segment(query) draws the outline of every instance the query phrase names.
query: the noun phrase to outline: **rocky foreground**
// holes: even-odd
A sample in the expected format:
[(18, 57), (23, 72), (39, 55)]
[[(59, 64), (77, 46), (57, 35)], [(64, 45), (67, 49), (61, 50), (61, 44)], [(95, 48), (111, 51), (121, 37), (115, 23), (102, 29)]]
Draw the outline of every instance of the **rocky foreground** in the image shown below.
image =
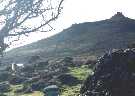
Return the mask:
[(81, 92), (82, 96), (135, 96), (135, 49), (127, 49), (125, 50), (119, 50), (112, 52), (106, 54), (98, 60), (95, 70), (93, 75), (88, 77), (81, 89)]
[[(13, 93), (18, 95), (16, 96), (21, 96), (28, 93), (32, 93), (36, 91), (42, 92), (43, 88), (45, 88), (47, 85), (54, 84), (59, 86), (61, 92), (61, 96), (79, 96), (77, 95), (84, 96), (135, 96), (135, 65), (135, 49), (133, 48), (129, 48), (131, 49), (126, 49), (114, 50), (105, 54), (96, 61), (91, 58), (90, 58), (86, 60), (79, 61), (82, 59), (67, 57), (63, 58), (44, 62), (36, 63), (35, 62), (31, 65), (28, 65), (21, 69), (16, 72), (13, 72), (10, 67), (9, 69), (8, 66), (4, 71), (0, 71), (0, 92), (5, 94), (5, 96), (15, 96), (13, 95), (7, 95), (7, 93), (11, 92)], [(19, 85), (19, 86), (15, 91), (14, 87)], [(86, 79), (87, 75), (89, 77)], [(84, 85), (83, 82), (84, 80), (85, 80)], [(93, 69), (94, 67), (94, 71), (93, 73)], [(81, 85), (83, 83), (82, 88)], [(42, 96), (44, 95), (39, 95)], [(79, 92), (80, 89), (80, 93)]]
[[(90, 58), (83, 59), (79, 58), (65, 57), (51, 60), (47, 61), (41, 61), (41, 59), (35, 60), (39, 57), (35, 56), (31, 58), (29, 62), (30, 64), (20, 68), (19, 66), (16, 66), (14, 70), (10, 67), (12, 66), (3, 66), (2, 70), (0, 70), (0, 94), (1, 92), (0, 96), (43, 96), (43, 89), (48, 86), (51, 85), (56, 85), (59, 87), (61, 96), (66, 96), (70, 95), (71, 96), (75, 96), (79, 94), (79, 90), (83, 81), (84, 80), (85, 80), (88, 75), (92, 73), (91, 66), (92, 68), (92, 64), (95, 64), (95, 60), (94, 60)], [(41, 94), (42, 95), (37, 95), (33, 94), (36, 92), (40, 92)]]

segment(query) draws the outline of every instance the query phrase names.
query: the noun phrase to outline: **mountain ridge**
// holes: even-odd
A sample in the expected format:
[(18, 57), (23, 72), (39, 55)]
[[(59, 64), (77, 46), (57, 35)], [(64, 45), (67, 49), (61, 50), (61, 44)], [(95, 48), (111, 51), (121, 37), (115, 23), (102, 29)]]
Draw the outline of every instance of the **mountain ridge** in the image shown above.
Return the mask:
[(93, 22), (87, 22), (78, 24), (74, 24), (70, 27), (55, 35), (49, 38), (40, 40), (31, 44), (25, 45), (25, 46), (14, 49), (6, 53), (6, 58), (11, 58), (14, 60), (13, 58), (26, 58), (30, 56), (37, 55), (39, 55), (45, 58), (51, 57), (72, 56), (81, 54), (86, 53), (93, 54), (98, 53), (102, 53), (108, 50), (110, 50), (120, 48), (126, 48), (128, 44), (134, 42), (135, 40), (135, 20), (124, 16), (121, 12), (117, 12), (117, 14), (116, 14), (109, 19)]

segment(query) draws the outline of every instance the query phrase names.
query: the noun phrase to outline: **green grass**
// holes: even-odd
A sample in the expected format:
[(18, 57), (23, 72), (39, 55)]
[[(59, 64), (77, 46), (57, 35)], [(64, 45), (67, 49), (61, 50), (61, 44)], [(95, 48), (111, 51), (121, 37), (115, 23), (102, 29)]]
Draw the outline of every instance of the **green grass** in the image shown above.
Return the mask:
[(70, 66), (69, 70), (70, 70), (69, 74), (73, 75), (73, 76), (78, 78), (80, 80), (85, 80), (86, 79), (88, 75), (93, 74), (93, 73), (92, 69), (91, 69), (86, 66), (82, 66), (80, 67), (75, 67), (71, 68)]
[[(84, 81), (87, 77), (88, 75), (92, 75), (93, 73), (92, 69), (88, 68), (88, 66), (84, 66), (86, 65), (79, 67), (71, 67), (69, 68), (69, 72), (66, 74), (70, 74), (73, 75), (73, 76), (78, 78), (80, 80)], [(81, 84), (81, 83), (74, 86), (69, 86), (63, 85), (61, 89), (61, 96), (79, 96), (80, 88), (81, 88)]]
[(35, 91), (35, 92), (29, 94), (19, 95), (22, 96), (44, 96), (44, 94), (43, 93), (39, 91)]
[(61, 96), (79, 96), (79, 92), (81, 87), (81, 84), (79, 84), (75, 86), (63, 86), (61, 89), (62, 93), (61, 91)]
[(42, 92), (38, 91), (33, 91), (35, 92), (27, 94), (19, 93), (15, 93), (15, 91), (22, 88), (24, 86), (22, 85), (11, 85), (11, 91), (7, 93), (4, 93), (8, 96), (44, 96)]

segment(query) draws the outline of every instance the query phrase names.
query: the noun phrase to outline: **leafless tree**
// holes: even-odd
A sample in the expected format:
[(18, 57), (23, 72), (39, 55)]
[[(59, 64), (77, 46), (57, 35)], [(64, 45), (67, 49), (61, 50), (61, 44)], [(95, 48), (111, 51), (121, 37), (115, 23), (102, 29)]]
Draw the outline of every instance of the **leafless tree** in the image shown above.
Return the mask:
[[(51, 22), (58, 18), (59, 14), (61, 13), (62, 5), (62, 4), (64, 0), (0, 0), (0, 53), (4, 53), (2, 52), (7, 48), (9, 44), (6, 44), (4, 41), (5, 38), (16, 37), (18, 38), (18, 39), (15, 40), (19, 40), (19, 39), (20, 36), (30, 34), (28, 33), (37, 32), (47, 32), (53, 29), (50, 25)], [(49, 28), (50, 29), (46, 29), (45, 26), (48, 26)]]

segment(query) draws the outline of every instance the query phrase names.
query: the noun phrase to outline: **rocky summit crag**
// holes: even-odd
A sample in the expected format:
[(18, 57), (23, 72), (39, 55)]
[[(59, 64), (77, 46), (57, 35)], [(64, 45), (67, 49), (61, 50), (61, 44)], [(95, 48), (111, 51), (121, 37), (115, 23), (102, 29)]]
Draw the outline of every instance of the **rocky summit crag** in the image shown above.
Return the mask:
[(93, 75), (88, 77), (83, 86), (81, 89), (81, 92), (82, 96), (135, 96), (135, 49), (127, 49), (125, 50), (118, 50), (114, 52), (111, 52), (106, 54), (98, 60), (95, 70)]
[(128, 20), (129, 18), (124, 16), (122, 13), (123, 12), (117, 12), (117, 14), (116, 14), (109, 19), (113, 20), (118, 21)]

